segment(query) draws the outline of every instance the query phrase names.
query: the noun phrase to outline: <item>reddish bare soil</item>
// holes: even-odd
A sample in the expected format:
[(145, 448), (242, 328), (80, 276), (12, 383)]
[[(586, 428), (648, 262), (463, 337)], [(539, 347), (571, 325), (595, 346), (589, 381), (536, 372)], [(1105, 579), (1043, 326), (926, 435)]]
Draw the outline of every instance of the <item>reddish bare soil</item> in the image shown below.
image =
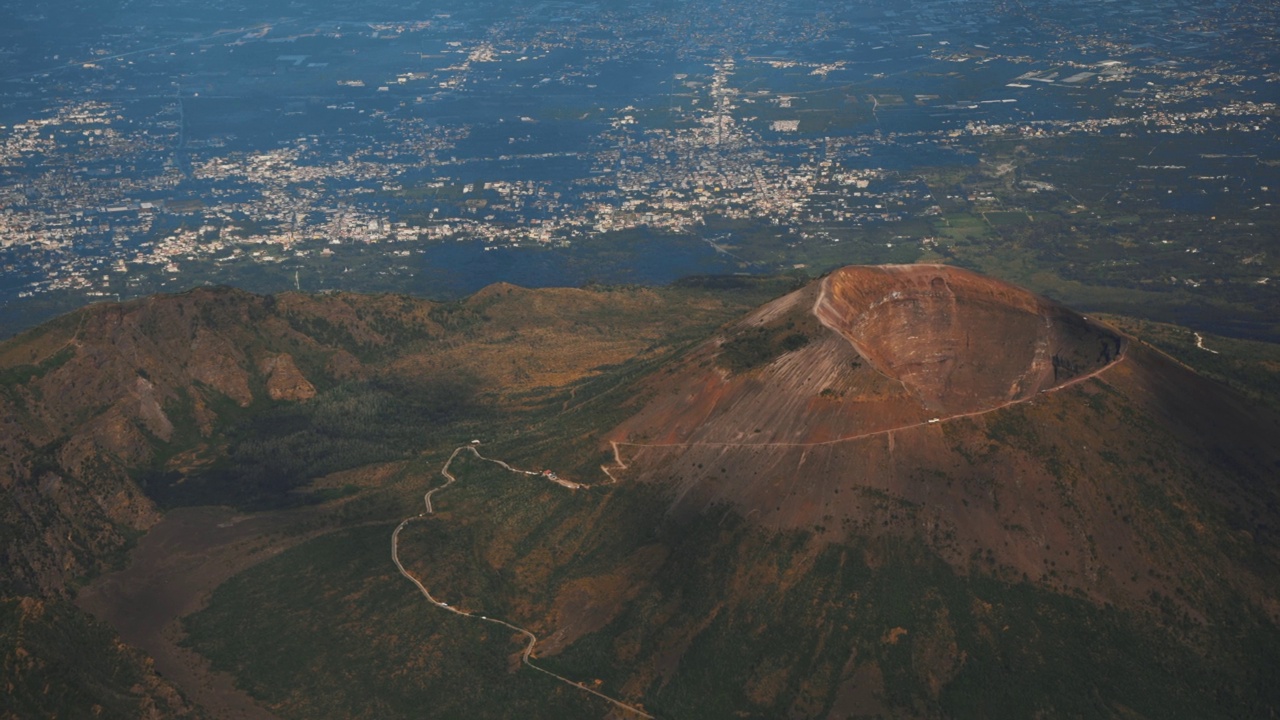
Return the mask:
[[(652, 444), (719, 443), (762, 445), (773, 443), (813, 443), (850, 438), (960, 414), (981, 412), (1029, 397), (1105, 367), (1119, 356), (1126, 341), (1118, 333), (1028, 291), (960, 269), (934, 265), (842, 268), (821, 281), (766, 305), (703, 346), (652, 384), (657, 396), (636, 416), (609, 435), (611, 439)], [(808, 343), (751, 372), (730, 373), (719, 359), (726, 344), (754, 330), (772, 327), (805, 335)]]
[[(1231, 559), (1254, 551), (1254, 541), (1233, 530), (1246, 508), (1275, 507), (1275, 489), (1268, 480), (1280, 472), (1280, 422), (1146, 346), (1027, 291), (959, 269), (939, 266), (849, 267), (762, 308), (648, 381), (637, 412), (608, 435), (624, 465), (613, 476), (668, 486), (674, 517), (728, 504), (764, 527), (805, 529), (832, 540), (890, 535), (922, 537), (956, 568), (1033, 581), (1105, 602), (1142, 604), (1154, 591), (1177, 600), (1192, 617), (1218, 590), (1208, 578), (1217, 574), (1278, 620), (1280, 604), (1268, 599), (1267, 582)], [(808, 334), (807, 343), (743, 372), (725, 370), (721, 353), (739, 337), (769, 326)]]
[(1121, 355), (1122, 338), (1116, 333), (1042, 297), (1003, 282), (952, 267), (939, 265), (846, 267), (825, 278), (815, 312), (824, 325), (843, 336), (874, 368), (903, 384), (929, 408), (947, 414), (978, 411), (1013, 400), (1024, 399), (1105, 366)]

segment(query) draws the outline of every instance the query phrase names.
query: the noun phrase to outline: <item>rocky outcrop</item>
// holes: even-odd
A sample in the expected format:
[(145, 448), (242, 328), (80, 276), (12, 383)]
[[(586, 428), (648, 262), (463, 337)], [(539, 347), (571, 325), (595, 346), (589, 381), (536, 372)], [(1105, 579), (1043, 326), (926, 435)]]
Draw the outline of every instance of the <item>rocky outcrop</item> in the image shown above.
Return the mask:
[(199, 327), (191, 344), (190, 362), (186, 368), (190, 378), (207, 385), (233, 400), (242, 407), (246, 407), (254, 400), (249, 384), (249, 373), (246, 369), (246, 359), (241, 348), (218, 332)]
[(277, 401), (304, 401), (315, 396), (316, 392), (315, 388), (298, 369), (291, 355), (281, 354), (264, 358), (259, 364), (259, 371), (266, 375), (266, 388), (271, 399)]
[(0, 345), (0, 370), (5, 373), (0, 399), (0, 486), (5, 497), (0, 522), (6, 530), (0, 549), (6, 568), (0, 591), (62, 595), (68, 580), (88, 572), (158, 520), (159, 512), (133, 477), (150, 466), (159, 453), (175, 454), (189, 449), (181, 444), (212, 436), (218, 425), (217, 407), (252, 405), (256, 391), (275, 400), (300, 401), (315, 396), (315, 388), (298, 367), (296, 348), (315, 351), (322, 362), (327, 356), (319, 343), (295, 331), (275, 313), (272, 299), (226, 289), (203, 289), (182, 295), (90, 307)]

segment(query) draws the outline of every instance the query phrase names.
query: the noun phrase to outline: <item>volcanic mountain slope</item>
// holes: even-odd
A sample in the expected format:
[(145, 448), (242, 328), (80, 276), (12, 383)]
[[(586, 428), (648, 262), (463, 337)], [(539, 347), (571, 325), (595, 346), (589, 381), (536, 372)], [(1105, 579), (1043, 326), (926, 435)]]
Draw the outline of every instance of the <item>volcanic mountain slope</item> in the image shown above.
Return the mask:
[(132, 536), (149, 528), (160, 517), (155, 504), (133, 477), (154, 461), (207, 450), (222, 416), (233, 415), (256, 402), (297, 402), (311, 398), (317, 392), (307, 376), (328, 381), (359, 372), (360, 364), (350, 352), (321, 342), (294, 327), (317, 320), (303, 301), (291, 304), (227, 289), (210, 289), (121, 305), (101, 305), (78, 311), (8, 341), (0, 347), (4, 379), (0, 396), (0, 455), (6, 462), (0, 477), (0, 489), (9, 501), (1, 520), (8, 533), (3, 551), (8, 576), (0, 588), (50, 595), (65, 594), (65, 582), (95, 568), (102, 558), (124, 546)]
[(620, 464), (610, 474), (670, 488), (676, 517), (724, 504), (766, 528), (810, 530), (833, 542), (856, 537), (919, 537), (960, 572), (979, 569), (1112, 603), (1144, 607), (1156, 593), (1198, 619), (1227, 592), (1239, 594), (1274, 623), (1280, 616), (1275, 598), (1277, 478), (1280, 474), (1280, 427), (1275, 416), (1251, 409), (1233, 394), (1116, 332), (1027, 291), (953, 267), (917, 266), (845, 268), (750, 315), (646, 382), (638, 411), (608, 435)]
[[(123, 696), (61, 631), (85, 622), (67, 603), (13, 595), (60, 596), (156, 519), (161, 504), (261, 497), (264, 482), (284, 497), (319, 474), (484, 437), (487, 455), (603, 486), (579, 492), (463, 461), (457, 486), (438, 495), (440, 515), (402, 538), (406, 566), (457, 607), (507, 618), (537, 633), (539, 663), (666, 717), (1057, 717), (1265, 717), (1280, 704), (1271, 676), (1280, 664), (1276, 418), (1141, 344), (1024, 291), (950, 267), (847, 268), (761, 308), (669, 361), (664, 353), (760, 301), (734, 304), (697, 292), (546, 290), (497, 286), (448, 306), (396, 297), (261, 297), (221, 288), (85, 310), (0, 345), (0, 488), (6, 573), (0, 582), (13, 621), (1, 629), (16, 693), (45, 716), (58, 686), (106, 685), (68, 701), (82, 709), (115, 692), (121, 706), (192, 712), (133, 652), (111, 656), (135, 693)], [(439, 466), (423, 456), (396, 486), (357, 491), (400, 499), (382, 528), (354, 515), (349, 534), (310, 541), (228, 582), (195, 622), (197, 645), (289, 718), (388, 716), (380, 700), (395, 694), (406, 717), (420, 717), (447, 695), (458, 713), (494, 718), (545, 705), (536, 681), (506, 674), (525, 646), (427, 607), (387, 560), (387, 534), (404, 512), (421, 512), (421, 489), (439, 482)], [(580, 708), (574, 687), (558, 686), (558, 700)], [(618, 462), (596, 476), (597, 448)]]
[[(504, 419), (562, 404), (567, 387), (601, 374), (600, 368), (663, 352), (674, 335), (705, 332), (795, 282), (781, 279), (685, 282), (674, 288), (525, 289), (499, 283), (458, 302), (439, 303), (402, 296), (334, 294), (261, 296), (228, 288), (201, 288), (184, 293), (87, 307), (0, 343), (0, 604), (11, 622), (0, 622), (8, 703), (0, 703), (0, 717), (115, 716), (184, 715), (194, 711), (150, 666), (150, 661), (66, 601), (86, 577), (123, 561), (131, 542), (154, 526), (168, 506), (221, 503), (247, 509), (316, 503), (330, 496), (305, 486), (318, 478), (343, 470), (415, 455), (430, 438), (473, 435), (467, 424), (492, 419), (492, 408), (501, 406)], [(348, 495), (316, 509), (341, 514)]]
[[(261, 296), (227, 288), (207, 288), (120, 304), (100, 304), (72, 313), (0, 344), (0, 554), (7, 570), (0, 578), (0, 592), (63, 595), (67, 581), (88, 572), (159, 518), (155, 500), (165, 504), (272, 502), (271, 498), (336, 466), (351, 467), (408, 452), (424, 432), (492, 402), (511, 412), (596, 372), (596, 368), (662, 349), (667, 335), (693, 325), (698, 332), (759, 301), (770, 281), (739, 283), (748, 299), (733, 299), (734, 292), (710, 293), (693, 285), (671, 290), (528, 290), (498, 283), (460, 302), (443, 304), (400, 296), (300, 295)], [(227, 473), (225, 467), (240, 452), (294, 465), (288, 472)], [(670, 322), (666, 309), (681, 307), (681, 322)]]
[[(1270, 679), (1280, 662), (1276, 525), (1277, 419), (1134, 340), (1016, 288), (951, 267), (846, 268), (761, 308), (640, 378), (576, 397), (541, 428), (484, 442), (485, 454), (524, 468), (554, 468), (570, 479), (600, 486), (576, 492), (463, 456), (449, 470), (459, 481), (432, 497), (437, 515), (402, 532), (398, 551), (409, 571), (454, 608), (519, 624), (540, 637), (533, 655), (546, 668), (664, 718), (1267, 717), (1280, 706), (1280, 691)], [(308, 718), (398, 692), (411, 680), (425, 699), (503, 678), (524, 648), (505, 633), (458, 650), (453, 618), (412, 612), (420, 597), (409, 588), (395, 613), (437, 626), (429, 631), (382, 619), (403, 578), (386, 565), (383, 539), (340, 563), (332, 546), (288, 555), (232, 581), (193, 622), (198, 646), (246, 680), (280, 673), (293, 679), (270, 691)], [(530, 701), (483, 693), (465, 709), (475, 717), (511, 717)], [(429, 684), (482, 648), (506, 657), (469, 676)], [(322, 593), (344, 601), (327, 607), (315, 602), (317, 578), (348, 578)], [(384, 669), (355, 690), (345, 680), (350, 667)], [(327, 627), (395, 627), (384, 635), (328, 633)], [(309, 650), (342, 648), (337, 670)], [(599, 476), (587, 446), (615, 460)], [(564, 685), (533, 692), (534, 701), (558, 701)], [(426, 656), (433, 672), (401, 672)], [(433, 467), (420, 486), (440, 482)]]
[(657, 444), (720, 443), (763, 445), (774, 443), (818, 443), (874, 433), (940, 417), (983, 412), (1025, 399), (1104, 367), (1121, 354), (1124, 338), (1049, 301), (1009, 285), (948, 266), (848, 267), (759, 309), (687, 359), (672, 379), (659, 382), (670, 389), (615, 433)]

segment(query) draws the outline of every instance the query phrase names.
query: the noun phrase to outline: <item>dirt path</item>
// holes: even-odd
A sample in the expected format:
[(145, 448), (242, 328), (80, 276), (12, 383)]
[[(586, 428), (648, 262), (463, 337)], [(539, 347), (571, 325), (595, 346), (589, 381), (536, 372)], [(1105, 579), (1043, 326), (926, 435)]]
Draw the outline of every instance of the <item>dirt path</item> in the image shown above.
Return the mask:
[[(622, 462), (618, 449), (621, 446), (638, 447), (656, 447), (660, 448), (701, 446), (714, 447), (815, 447), (850, 442), (911, 429), (941, 424), (950, 421), (981, 416), (1016, 405), (1031, 402), (1041, 395), (1062, 390), (1094, 377), (1122, 361), (1124, 357), (1123, 352), (1110, 364), (1057, 386), (1043, 390), (1035, 396), (1009, 401), (984, 409), (934, 418), (919, 422), (842, 437), (830, 440), (804, 443), (798, 442), (758, 442), (752, 443), (704, 441), (677, 443), (636, 443), (611, 441), (616, 463), (615, 469), (626, 469), (627, 465)], [(601, 466), (613, 483), (618, 481), (606, 467)]]
[(1221, 354), (1217, 351), (1209, 348), (1204, 345), (1204, 339), (1201, 333), (1197, 332), (1194, 332), (1194, 336), (1197, 348), (1213, 354)]
[[(505, 627), (523, 636), (528, 641), (520, 657), (524, 665), (584, 692), (589, 693), (628, 713), (652, 720), (653, 716), (635, 707), (532, 663), (531, 657), (539, 640), (537, 636), (527, 629), (503, 620), (462, 610), (435, 598), (422, 582), (405, 568), (399, 556), (398, 547), (400, 533), (411, 523), (422, 520), (433, 514), (432, 496), (457, 482), (457, 478), (450, 471), (450, 466), (460, 452), (469, 451), (478, 459), (496, 464), (508, 471), (517, 474), (537, 476), (541, 473), (514, 468), (504, 461), (483, 457), (473, 444), (456, 448), (441, 469), (441, 474), (446, 480), (445, 484), (430, 490), (423, 497), (425, 512), (416, 516), (405, 519), (398, 525), (392, 535), (391, 552), (392, 559), (400, 574), (414, 584), (426, 600), (439, 608), (460, 616)], [(548, 478), (552, 482), (565, 486), (564, 484)]]

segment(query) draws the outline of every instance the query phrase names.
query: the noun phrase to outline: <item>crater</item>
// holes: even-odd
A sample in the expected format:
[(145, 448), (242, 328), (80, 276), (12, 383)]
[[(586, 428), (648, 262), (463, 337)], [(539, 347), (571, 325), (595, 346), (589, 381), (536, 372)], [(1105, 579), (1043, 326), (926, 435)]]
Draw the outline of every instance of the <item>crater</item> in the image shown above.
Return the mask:
[(846, 266), (825, 278), (813, 310), (823, 325), (844, 337), (872, 368), (904, 386), (932, 411), (952, 414), (979, 411), (1026, 398), (1102, 369), (1120, 356), (1125, 342), (1122, 336), (1057, 303), (1023, 289), (962, 269), (942, 265)]

